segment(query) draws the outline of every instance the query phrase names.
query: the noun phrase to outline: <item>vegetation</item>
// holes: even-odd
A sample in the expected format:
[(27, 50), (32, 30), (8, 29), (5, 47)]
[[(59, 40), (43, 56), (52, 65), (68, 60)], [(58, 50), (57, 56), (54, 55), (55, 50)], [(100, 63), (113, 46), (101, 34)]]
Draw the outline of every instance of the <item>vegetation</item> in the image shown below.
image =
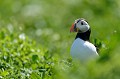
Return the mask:
[[(120, 36), (119, 38), (120, 32), (120, 22), (119, 24), (120, 14), (119, 10), (120, 6), (120, 0), (99, 0), (101, 1), (93, 0), (58, 0), (60, 1), (54, 0), (17, 0), (1, 0), (0, 3), (0, 78), (3, 79), (120, 79), (120, 65), (119, 60), (120, 52), (119, 54), (120, 48), (119, 44)], [(100, 58), (96, 60), (87, 62), (88, 63), (82, 63), (78, 61), (72, 61), (71, 57), (69, 53), (70, 51), (70, 47), (73, 41), (76, 34), (71, 32), (70, 34), (69, 29), (75, 19), (79, 18), (81, 17), (86, 18), (92, 28), (91, 41), (100, 48), (99, 50)]]

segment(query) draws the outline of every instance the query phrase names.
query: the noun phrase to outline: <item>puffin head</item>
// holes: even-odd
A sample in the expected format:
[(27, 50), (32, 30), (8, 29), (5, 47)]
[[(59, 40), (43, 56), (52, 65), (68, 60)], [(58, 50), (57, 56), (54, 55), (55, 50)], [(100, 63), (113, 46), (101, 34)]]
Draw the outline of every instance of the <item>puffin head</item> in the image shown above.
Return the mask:
[(85, 19), (81, 18), (80, 18), (76, 20), (75, 21), (71, 27), (70, 30), (70, 32), (74, 32), (83, 33), (89, 30), (90, 28), (89, 24), (88, 23)]

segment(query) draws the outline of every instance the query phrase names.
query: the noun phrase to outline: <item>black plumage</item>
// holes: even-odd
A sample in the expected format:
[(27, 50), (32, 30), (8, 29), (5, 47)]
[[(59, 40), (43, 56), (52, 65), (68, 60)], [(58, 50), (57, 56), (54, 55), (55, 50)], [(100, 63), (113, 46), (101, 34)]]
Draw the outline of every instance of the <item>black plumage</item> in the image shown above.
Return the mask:
[(85, 41), (90, 41), (90, 37), (91, 29), (87, 30), (89, 31), (83, 32), (78, 32), (75, 38), (75, 39), (79, 38)]

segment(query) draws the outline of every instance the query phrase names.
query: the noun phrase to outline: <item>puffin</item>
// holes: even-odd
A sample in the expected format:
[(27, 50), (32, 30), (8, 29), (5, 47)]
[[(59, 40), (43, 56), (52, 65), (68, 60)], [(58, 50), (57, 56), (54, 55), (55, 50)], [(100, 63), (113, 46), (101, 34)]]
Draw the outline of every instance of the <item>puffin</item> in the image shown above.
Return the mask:
[(99, 55), (98, 55), (96, 47), (95, 48), (94, 43), (93, 45), (90, 41), (91, 28), (88, 23), (84, 18), (80, 18), (76, 20), (75, 21), (72, 25), (70, 29), (70, 32), (77, 32), (77, 34), (73, 43), (70, 50), (70, 53), (72, 57), (72, 59), (76, 59), (82, 61), (86, 61), (97, 58)]

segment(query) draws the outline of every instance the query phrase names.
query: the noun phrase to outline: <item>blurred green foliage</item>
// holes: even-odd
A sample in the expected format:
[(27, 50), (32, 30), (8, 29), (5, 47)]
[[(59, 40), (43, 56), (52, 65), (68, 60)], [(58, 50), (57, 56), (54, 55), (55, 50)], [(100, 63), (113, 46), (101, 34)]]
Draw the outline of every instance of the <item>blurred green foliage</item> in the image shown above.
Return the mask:
[[(120, 53), (119, 55), (120, 48), (119, 44), (120, 36), (119, 38), (120, 32), (120, 22), (119, 24), (120, 16), (120, 0), (98, 0), (100, 1), (94, 0), (62, 0), (58, 1), (54, 0), (1, 0), (0, 3), (0, 78), (7, 79), (25, 79), (29, 78), (34, 79), (120, 79), (120, 68), (119, 59)], [(69, 29), (74, 20), (81, 17), (85, 18), (89, 23), (91, 27), (92, 31), (91, 38), (91, 42), (92, 42), (99, 47), (100, 58), (98, 60), (89, 62), (87, 64), (83, 64), (79, 62), (72, 62), (71, 58), (69, 54), (71, 45), (75, 37), (75, 33), (69, 33)]]

